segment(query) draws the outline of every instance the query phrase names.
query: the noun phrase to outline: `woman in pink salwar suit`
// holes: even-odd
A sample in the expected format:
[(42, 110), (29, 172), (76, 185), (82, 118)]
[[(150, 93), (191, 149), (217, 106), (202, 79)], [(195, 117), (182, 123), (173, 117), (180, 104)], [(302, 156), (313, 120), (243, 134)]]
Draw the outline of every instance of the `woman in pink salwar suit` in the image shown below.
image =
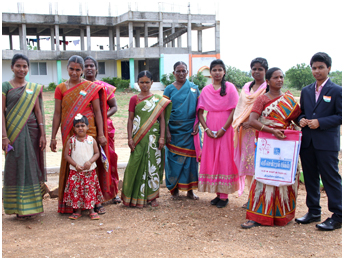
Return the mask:
[[(234, 154), (233, 139), (233, 129), (231, 126), (233, 118), (233, 113), (239, 98), (238, 92), (233, 84), (224, 80), (225, 72), (225, 66), (222, 60), (214, 60), (210, 66), (210, 72), (214, 83), (204, 87), (198, 100), (197, 113), (200, 122), (205, 130), (203, 147), (201, 153), (201, 162), (198, 187), (199, 191), (204, 192), (216, 193), (217, 197), (211, 201), (211, 205), (215, 205), (219, 208), (225, 207), (228, 203), (228, 194), (235, 192), (239, 189), (239, 178), (237, 169), (233, 158)], [(203, 116), (204, 110), (208, 111), (207, 118), (206, 123)], [(195, 151), (200, 153), (199, 148)]]

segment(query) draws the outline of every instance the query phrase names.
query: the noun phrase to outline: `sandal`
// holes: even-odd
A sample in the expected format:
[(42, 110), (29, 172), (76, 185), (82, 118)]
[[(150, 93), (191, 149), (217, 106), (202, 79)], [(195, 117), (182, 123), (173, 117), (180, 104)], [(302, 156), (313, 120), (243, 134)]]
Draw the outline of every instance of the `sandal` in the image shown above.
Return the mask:
[(91, 213), (90, 216), (91, 220), (99, 220), (100, 218), (98, 214), (99, 213), (93, 212), (95, 213)]
[(149, 203), (152, 207), (158, 207), (159, 205), (159, 204), (156, 200), (156, 199), (152, 201)]
[(73, 213), (69, 218), (69, 219), (74, 220), (76, 220), (82, 216), (82, 215), (77, 213)]
[(214, 198), (216, 199), (211, 200), (211, 205), (216, 205), (220, 200), (220, 198), (218, 197)]
[(242, 205), (242, 209), (243, 208), (247, 209), (248, 203), (247, 201), (246, 203)]
[(94, 207), (94, 211), (101, 215), (101, 214), (105, 214), (106, 212), (105, 208), (101, 205), (100, 206), (96, 206)]
[(261, 224), (251, 220), (248, 221), (243, 224), (241, 224), (241, 227), (244, 229), (249, 229), (253, 227), (260, 226), (261, 226)]
[(119, 196), (116, 196), (116, 197), (112, 199), (113, 204), (120, 204), (121, 202), (121, 200)]

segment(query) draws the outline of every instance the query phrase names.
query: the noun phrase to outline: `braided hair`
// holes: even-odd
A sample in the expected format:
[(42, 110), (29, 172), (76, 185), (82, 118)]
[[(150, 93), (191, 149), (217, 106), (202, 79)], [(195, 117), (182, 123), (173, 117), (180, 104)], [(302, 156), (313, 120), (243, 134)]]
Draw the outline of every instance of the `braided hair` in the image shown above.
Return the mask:
[[(226, 72), (226, 68), (224, 62), (220, 59), (215, 59), (217, 60), (213, 60), (210, 65), (210, 72), (214, 66), (219, 65), (223, 68), (224, 72)], [(227, 94), (226, 91), (226, 85), (225, 74), (224, 74), (222, 79), (221, 81), (221, 85), (220, 96), (225, 96)]]
[[(251, 61), (251, 62), (250, 66), (251, 70), (256, 63), (260, 63), (263, 68), (265, 69), (265, 73), (267, 72), (268, 68), (268, 63), (266, 59), (264, 58), (258, 57), (256, 58)], [(249, 87), (249, 90), (250, 92), (255, 83), (255, 81), (254, 79), (252, 83), (251, 83)], [(268, 92), (268, 91), (269, 90), (265, 91)]]

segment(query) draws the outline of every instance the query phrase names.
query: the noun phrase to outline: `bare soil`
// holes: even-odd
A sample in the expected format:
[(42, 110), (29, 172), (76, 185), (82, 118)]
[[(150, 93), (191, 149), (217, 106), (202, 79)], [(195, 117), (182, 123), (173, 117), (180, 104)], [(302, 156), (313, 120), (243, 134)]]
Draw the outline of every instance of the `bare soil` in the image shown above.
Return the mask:
[[(294, 220), (285, 227), (256, 227), (245, 231), (240, 226), (245, 220), (245, 209), (240, 207), (247, 201), (248, 191), (247, 187), (242, 196), (238, 197), (236, 193), (229, 195), (229, 204), (224, 208), (220, 209), (210, 205), (210, 200), (214, 198), (214, 194), (194, 192), (201, 198), (197, 201), (187, 199), (182, 191), (180, 200), (171, 200), (169, 191), (163, 187), (160, 191), (159, 205), (157, 208), (147, 207), (142, 209), (128, 208), (120, 204), (105, 203), (106, 215), (100, 215), (100, 220), (91, 220), (86, 210), (80, 219), (73, 221), (68, 219), (69, 215), (57, 213), (57, 199), (52, 199), (46, 194), (43, 200), (45, 212), (29, 220), (17, 220), (15, 216), (2, 214), (2, 258), (17, 257), (44, 258), (48, 257), (61, 258), (70, 258), (127, 257), (134, 258), (143, 257), (166, 258), (208, 257), (241, 258), (271, 257), (286, 258), (342, 258), (342, 229), (329, 232), (318, 231), (314, 223), (307, 225), (296, 224)], [(127, 123), (125, 118), (113, 118), (114, 124), (117, 130), (116, 137), (116, 147), (126, 147), (126, 137), (125, 130), (118, 130)], [(296, 217), (302, 216), (308, 211), (305, 203), (306, 193), (304, 185), (300, 184), (297, 202)], [(321, 191), (322, 221), (331, 216), (327, 208), (327, 199), (326, 192)], [(44, 101), (52, 97), (52, 93), (45, 93)], [(47, 178), (58, 178), (50, 174)], [(45, 115), (49, 118), (52, 119), (52, 115)]]

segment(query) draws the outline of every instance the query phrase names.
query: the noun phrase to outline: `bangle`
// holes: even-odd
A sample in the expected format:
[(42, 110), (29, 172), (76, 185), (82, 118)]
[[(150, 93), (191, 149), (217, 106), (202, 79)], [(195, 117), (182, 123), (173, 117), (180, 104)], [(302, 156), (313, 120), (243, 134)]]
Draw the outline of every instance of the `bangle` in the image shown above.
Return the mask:
[(43, 126), (45, 124), (42, 123), (40, 123), (38, 124)]
[(265, 126), (264, 124), (259, 131), (263, 131), (262, 130)]
[(206, 128), (205, 130), (204, 128), (204, 132), (205, 132), (210, 128)]
[(6, 137), (2, 137), (2, 139), (8, 139), (7, 135)]
[(106, 137), (104, 135), (102, 136), (98, 136), (98, 138)]
[(56, 139), (51, 139), (51, 141), (56, 141)]
[(221, 129), (226, 132), (226, 130), (223, 126)]
[(165, 138), (161, 138), (159, 139), (165, 140)]

